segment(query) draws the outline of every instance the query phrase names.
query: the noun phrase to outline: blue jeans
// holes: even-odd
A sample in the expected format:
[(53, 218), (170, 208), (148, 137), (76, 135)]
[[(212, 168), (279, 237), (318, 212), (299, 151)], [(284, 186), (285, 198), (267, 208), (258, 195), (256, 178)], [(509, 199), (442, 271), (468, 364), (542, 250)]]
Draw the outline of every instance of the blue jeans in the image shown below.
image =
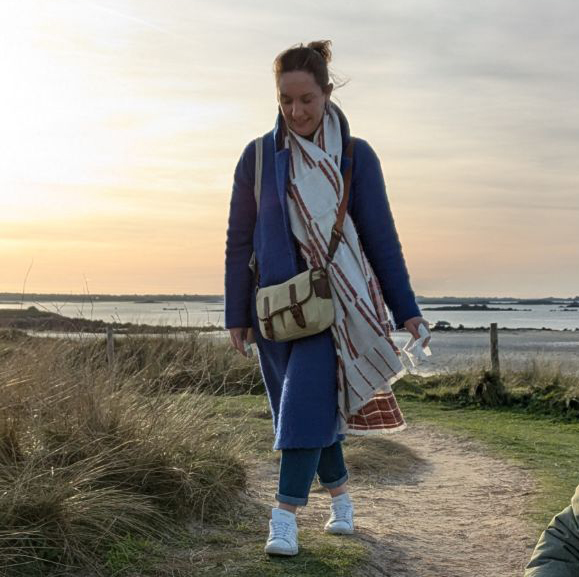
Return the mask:
[(344, 461), (341, 442), (337, 440), (332, 446), (322, 448), (300, 449), (283, 449), (281, 458), (278, 491), (275, 496), (276, 500), (282, 503), (305, 506), (308, 501), (308, 496), (316, 471), (321, 485), (327, 488), (340, 487), (348, 478), (348, 473)]

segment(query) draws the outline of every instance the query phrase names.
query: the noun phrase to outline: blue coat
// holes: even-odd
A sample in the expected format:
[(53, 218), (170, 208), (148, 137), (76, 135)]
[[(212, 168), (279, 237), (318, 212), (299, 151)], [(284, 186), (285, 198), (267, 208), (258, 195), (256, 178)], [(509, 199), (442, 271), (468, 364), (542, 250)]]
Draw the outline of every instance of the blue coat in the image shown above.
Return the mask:
[[(326, 447), (345, 437), (338, 434), (336, 353), (330, 329), (308, 337), (286, 342), (275, 342), (262, 338), (256, 314), (255, 292), (256, 286), (248, 263), (254, 249), (262, 287), (281, 283), (307, 268), (296, 246), (290, 224), (286, 198), (288, 177), (289, 150), (284, 148), (281, 137), (281, 114), (278, 114), (275, 129), (264, 135), (262, 188), (258, 216), (254, 196), (255, 146), (253, 141), (246, 146), (236, 167), (230, 205), (225, 258), (225, 328), (253, 327), (256, 339), (261, 370), (267, 391), (273, 418), (274, 449)], [(391, 310), (397, 328), (402, 328), (405, 321), (422, 313), (417, 305), (386, 194), (384, 181), (378, 157), (367, 142), (357, 138), (355, 143), (348, 210), (358, 232), (365, 252), (380, 283), (387, 306)], [(343, 113), (336, 106), (340, 119), (344, 152), (350, 140), (349, 126)], [(341, 170), (343, 175), (350, 161), (343, 155), (341, 161)]]

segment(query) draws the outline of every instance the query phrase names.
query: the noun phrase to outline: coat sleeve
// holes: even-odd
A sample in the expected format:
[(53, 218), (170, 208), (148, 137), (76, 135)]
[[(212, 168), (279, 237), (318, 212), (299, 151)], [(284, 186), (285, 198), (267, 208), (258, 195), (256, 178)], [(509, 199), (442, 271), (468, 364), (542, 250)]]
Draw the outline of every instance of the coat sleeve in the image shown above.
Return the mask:
[(526, 577), (573, 577), (579, 575), (579, 521), (570, 505), (554, 517), (547, 528), (540, 537), (524, 575)]
[(257, 209), (254, 194), (255, 150), (255, 145), (253, 141), (246, 146), (235, 169), (230, 206), (226, 239), (225, 262), (225, 282), (224, 305), (225, 328), (252, 327), (251, 310), (251, 302), (253, 283), (253, 273), (249, 267), (249, 263), (253, 250), (253, 236), (256, 220)]
[(369, 144), (364, 140), (356, 139), (353, 164), (352, 187), (354, 194), (352, 201), (351, 214), (365, 253), (379, 281), (386, 304), (392, 312), (397, 330), (404, 327), (404, 321), (421, 314), (412, 289), (405, 261), (387, 196), (383, 175), (378, 157)]

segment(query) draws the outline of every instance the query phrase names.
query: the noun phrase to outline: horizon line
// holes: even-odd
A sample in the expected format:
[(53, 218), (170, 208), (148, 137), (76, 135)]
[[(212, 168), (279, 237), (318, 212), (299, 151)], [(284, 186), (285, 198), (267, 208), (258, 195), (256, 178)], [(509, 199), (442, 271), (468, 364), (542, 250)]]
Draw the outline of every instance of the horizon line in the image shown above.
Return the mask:
[[(148, 297), (161, 297), (165, 296), (170, 297), (209, 297), (213, 298), (220, 297), (224, 298), (224, 293), (85, 293), (39, 292), (32, 293), (10, 292), (0, 292), (0, 298), (10, 298), (19, 297), (23, 301), (28, 300), (24, 297), (85, 297), (88, 299), (102, 297), (137, 297), (141, 298)], [(521, 300), (545, 300), (549, 299), (570, 300), (575, 300), (579, 299), (579, 295), (571, 296), (548, 296), (524, 297), (508, 296), (454, 295), (432, 296), (417, 294), (416, 299), (424, 298), (429, 299), (457, 298), (480, 299), (499, 299), (510, 300), (514, 299)]]

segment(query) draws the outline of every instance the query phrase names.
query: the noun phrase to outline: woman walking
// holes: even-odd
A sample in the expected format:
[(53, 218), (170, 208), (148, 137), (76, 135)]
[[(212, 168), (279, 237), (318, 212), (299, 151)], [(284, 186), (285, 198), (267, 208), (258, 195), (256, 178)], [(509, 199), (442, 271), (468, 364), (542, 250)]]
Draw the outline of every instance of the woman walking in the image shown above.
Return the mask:
[[(229, 329), (232, 345), (246, 356), (246, 343), (254, 339), (273, 417), (274, 449), (282, 451), (278, 489), (265, 550), (268, 554), (293, 555), (298, 554), (297, 506), (305, 506), (315, 474), (332, 498), (325, 531), (338, 534), (354, 533), (353, 505), (347, 490), (348, 475), (341, 444), (347, 434), (371, 434), (400, 431), (406, 426), (390, 385), (405, 373), (399, 351), (390, 337), (391, 325), (386, 308), (391, 311), (396, 328), (405, 328), (417, 339), (420, 324), (429, 327), (417, 306), (385, 191), (379, 160), (367, 141), (351, 137), (347, 120), (340, 108), (330, 100), (333, 86), (329, 76), (330, 41), (322, 41), (290, 48), (276, 57), (274, 67), (279, 109), (274, 129), (246, 146), (235, 170), (227, 234), (225, 271), (225, 326)], [(276, 340), (269, 326), (264, 334), (257, 311), (256, 290), (286, 282), (301, 272), (321, 267), (326, 269), (335, 315), (331, 326), (315, 334), (287, 341)], [(341, 231), (333, 230), (341, 219)]]

